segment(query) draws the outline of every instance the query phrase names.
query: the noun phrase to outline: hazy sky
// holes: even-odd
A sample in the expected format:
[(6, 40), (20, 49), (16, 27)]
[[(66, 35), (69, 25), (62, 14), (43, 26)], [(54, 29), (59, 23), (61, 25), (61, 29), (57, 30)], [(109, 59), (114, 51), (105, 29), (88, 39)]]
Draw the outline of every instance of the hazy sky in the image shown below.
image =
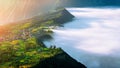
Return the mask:
[[(48, 5), (55, 5), (57, 0), (0, 0), (0, 23), (11, 22), (18, 20), (20, 20), (26, 18), (31, 17), (35, 15), (38, 15), (40, 12), (42, 8), (43, 11), (43, 6), (45, 6), (49, 8), (50, 9), (52, 8)], [(63, 5), (71, 7), (75, 7), (75, 6), (77, 7), (86, 6), (90, 7), (88, 6), (119, 6), (120, 4), (120, 0), (60, 0), (62, 4)]]
[[(66, 6), (70, 6), (71, 7), (71, 6), (77, 6), (77, 7), (80, 7), (80, 6), (120, 6), (120, 0), (62, 0), (63, 1), (66, 2), (65, 4)], [(66, 1), (67, 1), (67, 2)]]
[(45, 8), (49, 7), (49, 9), (53, 8), (49, 6), (55, 5), (56, 1), (57, 0), (0, 0), (0, 25), (2, 23), (3, 24), (7, 22), (13, 22), (19, 20), (21, 20), (27, 18), (32, 17), (39, 14), (41, 11), (45, 10)]

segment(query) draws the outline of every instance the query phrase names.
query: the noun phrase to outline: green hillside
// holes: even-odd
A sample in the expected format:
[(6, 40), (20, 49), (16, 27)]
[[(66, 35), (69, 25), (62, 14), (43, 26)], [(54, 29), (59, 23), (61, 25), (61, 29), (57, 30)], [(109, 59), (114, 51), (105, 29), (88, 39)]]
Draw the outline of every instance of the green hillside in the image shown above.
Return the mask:
[[(39, 62), (47, 58), (53, 57), (54, 56), (63, 52), (60, 48), (56, 48), (55, 46), (51, 46), (50, 48), (45, 47), (45, 45), (41, 42), (46, 39), (51, 38), (51, 36), (50, 36), (52, 33), (51, 29), (55, 28), (61, 24), (62, 24), (62, 22), (58, 20), (62, 19), (62, 17), (64, 17), (63, 13), (67, 11), (64, 8), (58, 9), (39, 16), (34, 17), (30, 19), (28, 19), (21, 21), (8, 24), (0, 27), (0, 57), (0, 68), (20, 68), (24, 67), (27, 68), (31, 67), (35, 65)], [(71, 14), (71, 18), (73, 17)], [(63, 22), (65, 22), (64, 19)]]
[[(62, 62), (66, 61), (70, 63), (67, 63), (73, 65), (77, 63), (77, 66), (82, 65), (70, 57), (60, 48), (57, 48), (54, 46), (52, 44), (50, 48), (47, 48), (43, 43), (44, 40), (51, 39), (52, 29), (54, 29), (58, 26), (59, 26), (68, 21), (72, 20), (73, 16), (66, 10), (64, 8), (60, 8), (55, 10), (39, 16), (36, 16), (32, 18), (21, 21), (8, 24), (4, 25), (0, 27), (1, 31), (0, 29), (0, 68), (29, 68), (38, 65), (38, 66), (41, 65), (44, 67), (41, 68), (45, 68), (41, 63), (46, 61), (48, 59), (52, 58), (53, 61), (54, 59), (54, 57), (58, 55), (60, 55), (64, 57), (61, 59), (57, 59), (58, 61), (56, 63), (60, 60), (60, 62), (63, 58), (63, 60)], [(67, 56), (69, 59), (70, 60), (74, 61), (74, 64), (64, 59), (67, 59), (63, 56)], [(50, 67), (52, 66), (54, 67), (51, 68), (57, 68), (55, 66), (48, 63), (49, 68)], [(36, 66), (35, 68), (37, 68)], [(60, 64), (61, 66), (61, 63)], [(46, 64), (45, 65), (46, 67)]]

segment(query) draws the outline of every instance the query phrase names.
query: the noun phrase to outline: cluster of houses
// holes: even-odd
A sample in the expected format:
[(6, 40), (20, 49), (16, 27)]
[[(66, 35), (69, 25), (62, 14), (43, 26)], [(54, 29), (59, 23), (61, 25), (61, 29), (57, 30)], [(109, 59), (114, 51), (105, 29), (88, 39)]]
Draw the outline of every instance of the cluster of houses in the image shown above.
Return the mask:
[(2, 35), (0, 37), (0, 42), (7, 41), (11, 41), (20, 39), (24, 40), (29, 38), (33, 36), (32, 35), (30, 31), (28, 30), (23, 30), (21, 31), (17, 34), (11, 33), (13, 32), (8, 32), (8, 34)]

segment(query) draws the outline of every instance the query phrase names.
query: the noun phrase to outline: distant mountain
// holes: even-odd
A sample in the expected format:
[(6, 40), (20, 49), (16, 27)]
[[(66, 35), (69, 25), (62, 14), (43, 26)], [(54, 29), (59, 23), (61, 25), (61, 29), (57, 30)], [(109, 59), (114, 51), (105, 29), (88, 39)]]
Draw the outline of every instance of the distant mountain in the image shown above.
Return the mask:
[(63, 3), (66, 3), (64, 5), (68, 7), (75, 7), (88, 6), (120, 6), (120, 0), (69, 0), (71, 1), (66, 0), (62, 0)]

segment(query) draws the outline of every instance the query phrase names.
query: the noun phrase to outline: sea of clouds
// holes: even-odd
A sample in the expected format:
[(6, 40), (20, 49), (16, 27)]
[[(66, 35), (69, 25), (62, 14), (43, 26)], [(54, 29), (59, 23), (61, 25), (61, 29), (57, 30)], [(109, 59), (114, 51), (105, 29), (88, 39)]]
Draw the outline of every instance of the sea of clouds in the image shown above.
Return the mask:
[[(72, 14), (76, 16), (76, 17), (73, 21), (66, 24), (65, 24), (63, 28), (56, 30), (52, 30), (55, 32), (53, 36), (54, 38), (54, 40), (52, 42), (52, 44), (56, 44), (58, 47), (62, 47), (66, 52), (76, 59), (84, 64), (89, 68), (120, 68), (120, 53), (119, 55), (120, 49), (120, 8), (68, 8), (66, 9), (72, 13)], [(114, 63), (111, 63), (112, 62)]]

